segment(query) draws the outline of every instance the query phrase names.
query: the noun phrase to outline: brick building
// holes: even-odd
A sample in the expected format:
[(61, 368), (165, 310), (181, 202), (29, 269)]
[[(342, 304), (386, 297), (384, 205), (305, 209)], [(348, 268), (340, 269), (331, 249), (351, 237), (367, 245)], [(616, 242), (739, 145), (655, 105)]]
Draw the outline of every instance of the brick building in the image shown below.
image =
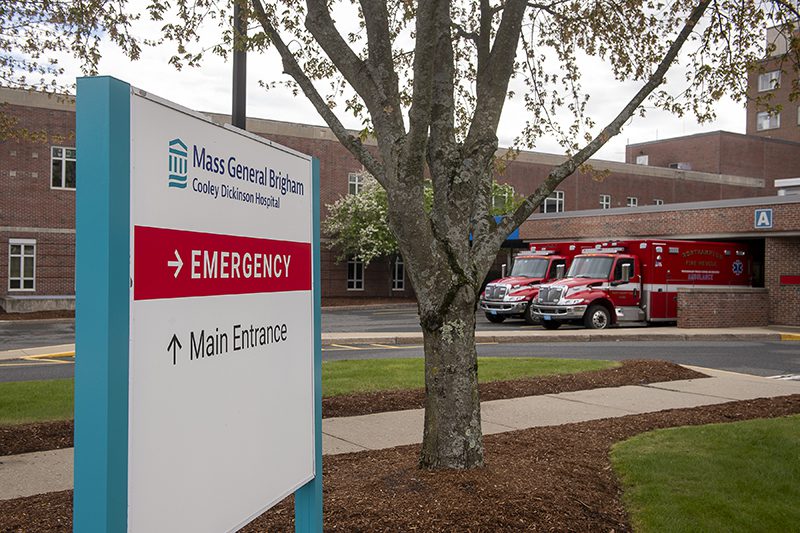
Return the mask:
[[(17, 120), (17, 128), (28, 131), (29, 135), (0, 140), (0, 305), (6, 310), (69, 307), (74, 300), (75, 187), (76, 155), (74, 151), (74, 104), (44, 95), (0, 88), (0, 101), (3, 111)], [(592, 160), (594, 170), (604, 175), (577, 173), (566, 180), (541, 209), (548, 213), (626, 206), (630, 207), (768, 196), (775, 195), (772, 170), (737, 172), (735, 166), (718, 167), (706, 172)], [(321, 205), (331, 204), (342, 195), (358, 192), (361, 166), (335, 139), (327, 128), (259, 119), (249, 119), (246, 126), (249, 131), (319, 158), (321, 171)], [(342, 263), (334, 262), (335, 254), (323, 246), (322, 269), (322, 299), (359, 296), (404, 297), (414, 296), (400, 258), (372, 262), (367, 269), (355, 259)], [(512, 184), (520, 194), (531, 193), (563, 156), (524, 151), (510, 163), (498, 179)], [(212, 115), (219, 122), (229, 121), (227, 116)]]
[(73, 102), (39, 94), (3, 90), (0, 111), (15, 119), (20, 138), (3, 140), (0, 144), (0, 269), (0, 306), (9, 309), (70, 308), (74, 305), (75, 195), (76, 160), (74, 147), (75, 115)]
[[(746, 124), (746, 133), (754, 136), (800, 142), (800, 102), (791, 96), (797, 75), (796, 66), (787, 51), (789, 44), (787, 36), (779, 26), (767, 29), (766, 43), (772, 50), (770, 56), (762, 60), (757, 69), (752, 70), (748, 75)], [(791, 38), (799, 37), (796, 32)]]
[(722, 131), (716, 131), (675, 138), (631, 144), (626, 147), (626, 163), (695, 171), (723, 175), (746, 176), (770, 180), (800, 176), (800, 142), (796, 142), (763, 136), (745, 135)]

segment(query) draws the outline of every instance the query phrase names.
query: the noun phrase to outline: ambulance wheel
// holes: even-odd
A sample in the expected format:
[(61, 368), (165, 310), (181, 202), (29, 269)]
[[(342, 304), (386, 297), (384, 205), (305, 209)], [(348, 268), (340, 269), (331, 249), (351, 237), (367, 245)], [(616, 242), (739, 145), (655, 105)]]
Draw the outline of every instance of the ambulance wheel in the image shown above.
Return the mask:
[(541, 323), (544, 328), (548, 330), (553, 330), (557, 329), (561, 326), (561, 322), (560, 321), (550, 320), (543, 320)]
[(526, 323), (530, 325), (536, 324), (540, 324), (540, 319), (533, 314), (533, 309), (532, 304), (529, 303), (524, 312), (523, 317)]
[(611, 316), (608, 310), (603, 306), (598, 304), (590, 306), (585, 315), (584, 316), (584, 324), (586, 328), (593, 329), (606, 329), (611, 323)]
[(492, 323), (501, 323), (505, 321), (506, 317), (502, 315), (494, 315), (489, 313), (485, 313), (485, 315), (488, 321)]

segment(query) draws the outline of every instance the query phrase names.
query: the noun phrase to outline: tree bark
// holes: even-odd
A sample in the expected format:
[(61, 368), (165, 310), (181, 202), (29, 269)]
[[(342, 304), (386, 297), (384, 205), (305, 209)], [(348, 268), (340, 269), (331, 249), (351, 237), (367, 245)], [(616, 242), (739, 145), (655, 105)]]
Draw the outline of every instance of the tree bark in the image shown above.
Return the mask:
[(420, 466), (429, 469), (463, 469), (479, 467), (484, 465), (480, 409), (477, 376), (477, 354), (475, 344), (475, 311), (476, 297), (472, 287), (462, 286), (455, 293), (451, 302), (442, 312), (442, 322), (421, 320), (424, 340), (425, 360), (425, 381), (426, 393), (423, 444), (420, 457)]

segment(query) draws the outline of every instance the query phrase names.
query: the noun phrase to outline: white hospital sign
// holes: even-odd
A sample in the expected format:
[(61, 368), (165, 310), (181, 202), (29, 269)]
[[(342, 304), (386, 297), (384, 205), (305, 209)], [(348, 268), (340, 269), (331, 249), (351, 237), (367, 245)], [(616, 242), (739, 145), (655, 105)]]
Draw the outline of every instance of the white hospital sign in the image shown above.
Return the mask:
[[(230, 127), (222, 127), (197, 114), (109, 78), (80, 79), (78, 97), (78, 140), (82, 174), (78, 205), (78, 286), (76, 400), (76, 478), (75, 531), (101, 531), (90, 514), (99, 474), (109, 486), (104, 504), (108, 530), (143, 532), (174, 531), (215, 532), (236, 530), (288, 495), (315, 481), (319, 416), (317, 400), (319, 316), (313, 287), (317, 247), (312, 158)], [(93, 142), (87, 137), (90, 127), (94, 136), (108, 134), (109, 142)], [(89, 285), (107, 276), (109, 292)], [(99, 343), (88, 324), (102, 328), (108, 322)], [(125, 419), (123, 424), (107, 420), (109, 412)], [(105, 385), (90, 382), (107, 378)]]

